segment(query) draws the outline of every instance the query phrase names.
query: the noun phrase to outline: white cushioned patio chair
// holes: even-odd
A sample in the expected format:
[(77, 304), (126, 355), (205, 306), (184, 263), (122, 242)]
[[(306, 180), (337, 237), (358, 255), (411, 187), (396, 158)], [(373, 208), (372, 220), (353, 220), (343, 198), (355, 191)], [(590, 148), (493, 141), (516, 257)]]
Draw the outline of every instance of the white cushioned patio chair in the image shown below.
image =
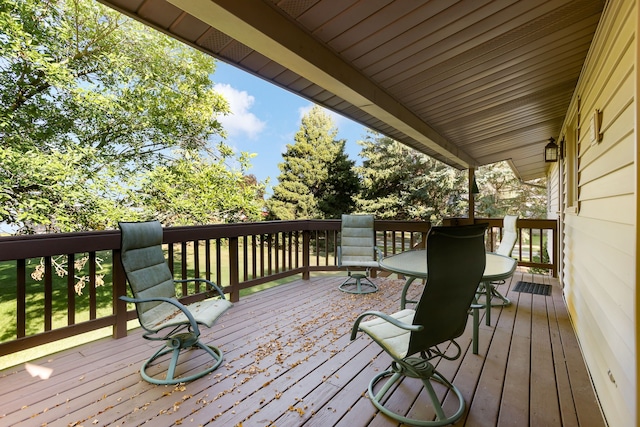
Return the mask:
[[(463, 415), (466, 405), (461, 391), (437, 371), (431, 362), (433, 358), (457, 359), (462, 353), (461, 348), (455, 341), (465, 330), (469, 310), (474, 300), (477, 287), (482, 278), (486, 260), (484, 242), (486, 224), (465, 226), (447, 227), (432, 227), (426, 243), (428, 276), (426, 285), (415, 309), (403, 309), (391, 315), (376, 311), (367, 311), (358, 317), (353, 325), (351, 340), (355, 339), (358, 331), (363, 331), (373, 339), (393, 360), (389, 369), (374, 376), (368, 387), (369, 398), (381, 412), (401, 423), (420, 426), (439, 426), (454, 423)], [(400, 413), (385, 406), (387, 399), (391, 394), (402, 393), (406, 388), (394, 386), (402, 379), (421, 379), (429, 401), (415, 402), (413, 406), (419, 406), (422, 414), (420, 418), (408, 411)], [(447, 388), (450, 393), (436, 392), (431, 382), (437, 382)], [(456, 398), (447, 404), (447, 414), (442, 404), (445, 398)], [(386, 377), (390, 377), (380, 387), (377, 383)]]
[[(517, 225), (518, 215), (506, 215), (503, 219), (503, 232), (501, 240), (498, 247), (495, 252), (500, 255), (511, 257), (513, 249), (518, 238)], [(504, 280), (500, 281), (492, 282), (487, 285), (490, 286), (491, 299), (490, 306), (507, 306), (511, 304), (510, 300), (499, 292), (496, 287), (498, 285), (505, 284)], [(483, 284), (479, 290), (481, 294), (486, 294), (486, 290), (481, 288), (487, 284)], [(501, 301), (496, 303), (493, 302), (494, 298), (495, 298)]]
[[(348, 278), (339, 286), (340, 290), (350, 293), (360, 294), (376, 292), (379, 287), (368, 278), (371, 268), (378, 268), (378, 263), (379, 251), (375, 244), (374, 215), (348, 215), (344, 214), (341, 218), (341, 224), (340, 245), (337, 249), (337, 258), (338, 267), (347, 267)], [(364, 269), (364, 274), (360, 273), (352, 273), (351, 269)]]
[[(151, 340), (165, 341), (165, 346), (160, 347), (156, 353), (144, 362), (140, 370), (142, 378), (154, 384), (174, 384), (191, 381), (214, 371), (223, 362), (223, 354), (217, 347), (200, 342), (200, 325), (211, 327), (220, 316), (233, 305), (225, 297), (223, 291), (213, 282), (200, 278), (181, 280), (174, 280), (171, 272), (165, 260), (162, 245), (163, 229), (158, 221), (151, 222), (119, 223), (121, 231), (121, 260), (133, 297), (121, 296), (120, 299), (135, 304), (140, 324), (145, 329), (144, 338)], [(188, 305), (183, 304), (176, 298), (176, 284), (191, 281), (203, 282), (207, 285), (208, 298)], [(203, 349), (213, 360), (194, 372), (188, 371), (181, 375), (177, 372), (179, 357), (191, 349)], [(158, 374), (152, 375), (149, 369), (154, 362), (159, 366), (167, 366), (165, 378), (158, 378)], [(161, 357), (171, 352), (171, 357), (168, 362)], [(160, 368), (153, 368), (154, 373)]]

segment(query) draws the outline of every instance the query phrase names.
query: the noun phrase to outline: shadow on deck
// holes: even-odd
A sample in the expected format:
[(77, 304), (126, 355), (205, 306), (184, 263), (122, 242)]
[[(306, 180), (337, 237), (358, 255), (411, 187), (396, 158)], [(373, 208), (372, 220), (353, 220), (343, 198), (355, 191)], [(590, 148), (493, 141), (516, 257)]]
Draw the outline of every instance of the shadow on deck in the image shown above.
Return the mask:
[[(403, 281), (392, 277), (376, 279), (381, 291), (367, 295), (353, 295), (340, 292), (336, 287), (342, 280), (337, 277), (314, 278), (310, 281), (298, 281), (260, 292), (243, 299), (224, 315), (212, 329), (204, 329), (203, 342), (213, 342), (225, 352), (225, 363), (213, 374), (189, 383), (176, 386), (156, 386), (140, 380), (139, 367), (157, 344), (142, 339), (138, 328), (121, 340), (103, 339), (32, 362), (53, 369), (53, 375), (47, 380), (31, 377), (22, 366), (1, 372), (0, 425), (127, 426), (148, 423), (154, 426), (184, 425), (255, 426), (390, 426), (398, 424), (378, 412), (366, 396), (368, 382), (376, 373), (389, 367), (390, 359), (363, 333), (352, 343), (349, 336), (354, 319), (365, 310), (397, 311)], [(500, 290), (512, 299), (510, 307), (492, 309), (492, 326), (481, 323), (478, 356), (471, 352), (471, 316), (466, 332), (458, 341), (463, 349), (463, 355), (455, 361), (441, 361), (436, 368), (461, 389), (467, 402), (467, 412), (456, 425), (465, 426), (529, 425), (534, 426), (605, 426), (603, 421), (556, 279), (517, 272)], [(412, 413), (421, 409), (421, 384), (407, 379), (392, 396), (396, 408)], [(513, 292), (512, 288), (521, 280), (554, 285), (550, 296)], [(180, 366), (186, 371), (209, 361), (195, 353)]]

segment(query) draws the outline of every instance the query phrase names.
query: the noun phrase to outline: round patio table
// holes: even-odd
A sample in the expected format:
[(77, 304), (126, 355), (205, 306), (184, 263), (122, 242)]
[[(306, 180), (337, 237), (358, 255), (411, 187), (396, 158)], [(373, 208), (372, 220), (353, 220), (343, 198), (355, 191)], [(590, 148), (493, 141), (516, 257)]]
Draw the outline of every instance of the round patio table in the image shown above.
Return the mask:
[[(416, 278), (425, 279), (428, 277), (427, 265), (427, 254), (425, 249), (420, 250), (413, 250), (404, 252), (384, 258), (379, 261), (380, 268), (395, 273), (403, 275), (407, 278), (402, 291), (401, 300), (401, 309), (404, 309), (407, 302), (412, 303), (417, 303), (417, 301), (407, 301), (406, 297), (409, 287)], [(486, 252), (486, 263), (482, 280), (486, 294), (486, 299), (482, 307), (485, 308), (486, 324), (490, 326), (491, 300), (491, 289), (490, 282), (507, 279), (513, 274), (517, 266), (517, 261), (513, 258), (501, 255), (491, 252)], [(474, 313), (474, 353), (477, 353), (477, 309)]]

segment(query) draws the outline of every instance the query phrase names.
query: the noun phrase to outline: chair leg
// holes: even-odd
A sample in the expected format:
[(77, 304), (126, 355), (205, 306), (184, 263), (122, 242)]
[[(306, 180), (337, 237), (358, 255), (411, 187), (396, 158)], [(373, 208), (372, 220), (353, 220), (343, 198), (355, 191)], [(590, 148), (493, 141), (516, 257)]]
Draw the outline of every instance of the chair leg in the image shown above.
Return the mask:
[[(184, 333), (182, 334), (177, 334), (167, 341), (166, 346), (162, 347), (142, 365), (140, 372), (143, 379), (151, 383), (161, 385), (177, 384), (183, 382), (188, 382), (204, 376), (212, 372), (220, 366), (223, 360), (223, 354), (221, 350), (214, 346), (201, 343), (198, 337), (191, 333)], [(184, 349), (198, 348), (203, 350), (209, 354), (214, 361), (212, 366), (189, 376), (176, 378), (175, 373), (180, 354)], [(153, 362), (168, 353), (172, 353), (165, 379), (155, 378), (147, 372)]]
[(406, 280), (405, 284), (403, 287), (401, 295), (401, 301), (400, 306), (401, 310), (405, 309), (407, 303), (417, 304), (417, 301), (413, 300), (407, 300), (406, 298), (408, 290), (413, 282), (413, 281), (417, 278), (413, 276), (409, 276)]
[(355, 294), (360, 294), (373, 293), (378, 291), (378, 287), (370, 280), (366, 274), (358, 274), (360, 273), (352, 274), (350, 273), (346, 280), (340, 285), (339, 284), (339, 289), (344, 292)]
[(507, 306), (511, 304), (511, 303), (510, 299), (504, 296), (498, 291), (496, 286), (494, 284), (490, 284), (492, 299), (494, 298), (494, 297), (499, 299), (502, 300), (502, 303), (496, 304), (490, 304), (493, 306)]
[(501, 300), (501, 303), (491, 303), (491, 307), (506, 306), (511, 304), (510, 299), (500, 293), (497, 289), (496, 284), (491, 282), (486, 284), (483, 282), (479, 286), (477, 291), (478, 295), (482, 295), (484, 296), (489, 295), (490, 300), (493, 300), (493, 298), (497, 298)]
[[(484, 301), (479, 304), (483, 304), (486, 313), (485, 320), (487, 326), (491, 326), (491, 307), (504, 307), (510, 305), (511, 301), (506, 297), (497, 291), (496, 287), (493, 283), (489, 282), (481, 282), (477, 290), (476, 294), (479, 296), (484, 296)], [(494, 298), (500, 299), (503, 302), (499, 303), (491, 303)]]
[(479, 352), (478, 346), (479, 346), (478, 339), (479, 341), (479, 309), (483, 307), (479, 304), (473, 303), (471, 306), (473, 327), (472, 344), (473, 354), (478, 354)]
[[(428, 377), (421, 378), (421, 379), (430, 398), (431, 404), (436, 415), (434, 420), (422, 420), (409, 418), (392, 411), (384, 406), (383, 401), (388, 393), (398, 381), (406, 375), (392, 370), (388, 370), (377, 375), (370, 381), (368, 391), (370, 399), (376, 408), (386, 415), (395, 420), (409, 425), (422, 426), (442, 426), (455, 423), (464, 413), (466, 405), (461, 391), (432, 368), (432, 374)], [(455, 394), (459, 402), (457, 409), (452, 415), (447, 416), (442, 407), (431, 382), (431, 380), (438, 382), (446, 387)], [(391, 376), (377, 393), (374, 392), (374, 388), (377, 383), (384, 378)]]

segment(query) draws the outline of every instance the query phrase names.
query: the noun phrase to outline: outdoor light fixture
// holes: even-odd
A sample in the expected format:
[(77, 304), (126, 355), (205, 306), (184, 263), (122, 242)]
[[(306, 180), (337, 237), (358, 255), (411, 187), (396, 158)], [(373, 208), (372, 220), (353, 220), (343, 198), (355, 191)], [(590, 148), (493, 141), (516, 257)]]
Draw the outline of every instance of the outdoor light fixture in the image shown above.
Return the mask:
[(549, 138), (549, 143), (545, 146), (545, 150), (544, 154), (545, 162), (556, 162), (558, 159), (558, 146), (555, 142), (555, 140), (553, 137)]
[(471, 193), (474, 194), (479, 194), (480, 192), (476, 182), (475, 175), (473, 178), (472, 184), (472, 188)]

